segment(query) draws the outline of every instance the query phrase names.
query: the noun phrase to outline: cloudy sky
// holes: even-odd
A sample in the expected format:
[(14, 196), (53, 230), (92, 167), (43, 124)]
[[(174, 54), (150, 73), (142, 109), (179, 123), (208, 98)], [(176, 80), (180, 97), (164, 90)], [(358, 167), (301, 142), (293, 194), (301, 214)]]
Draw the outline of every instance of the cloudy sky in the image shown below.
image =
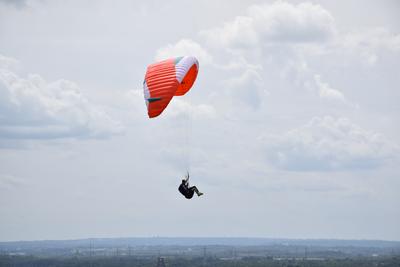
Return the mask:
[[(1, 0), (0, 5), (0, 241), (100, 237), (192, 236), (375, 239), (400, 240), (400, 71), (400, 5), (398, 1), (230, 1), (57, 1), (17, 1)], [(143, 97), (142, 84), (147, 65), (161, 59), (182, 55), (195, 55), (201, 64), (196, 84), (186, 96), (175, 98), (160, 117), (149, 120)], [(178, 194), (177, 187), (187, 168), (191, 171), (191, 180), (205, 195), (188, 201)]]

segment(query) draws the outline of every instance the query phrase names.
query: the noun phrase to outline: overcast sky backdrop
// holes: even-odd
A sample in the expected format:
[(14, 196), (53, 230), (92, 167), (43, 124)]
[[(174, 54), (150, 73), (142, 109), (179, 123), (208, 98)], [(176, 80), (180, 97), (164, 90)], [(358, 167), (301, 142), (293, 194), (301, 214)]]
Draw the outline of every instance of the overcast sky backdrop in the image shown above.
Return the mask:
[[(19, 1), (1, 0), (0, 5), (0, 241), (102, 237), (194, 236), (375, 239), (400, 240), (400, 1), (219, 1), (45, 1)], [(161, 59), (182, 55), (195, 55), (201, 64), (196, 84), (186, 96), (173, 99), (166, 111), (157, 119), (148, 119), (142, 91), (142, 84), (147, 65)], [(188, 166), (192, 172), (192, 182), (206, 195), (187, 201), (178, 193), (177, 187)]]

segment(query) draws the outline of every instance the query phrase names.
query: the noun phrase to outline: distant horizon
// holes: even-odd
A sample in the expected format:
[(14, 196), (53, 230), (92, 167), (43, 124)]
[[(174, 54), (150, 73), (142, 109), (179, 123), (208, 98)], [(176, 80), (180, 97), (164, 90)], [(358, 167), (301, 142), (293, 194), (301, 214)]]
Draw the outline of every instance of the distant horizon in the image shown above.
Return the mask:
[(6, 240), (4, 241), (0, 240), (0, 243), (23, 242), (27, 242), (58, 241), (72, 241), (95, 240), (100, 240), (115, 239), (113, 240), (122, 239), (246, 239), (275, 240), (283, 241), (285, 240), (300, 241), (304, 240), (305, 241), (358, 241), (368, 241), (399, 242), (400, 244), (400, 240), (371, 239), (355, 239), (333, 238), (297, 238), (277, 237), (279, 238), (271, 237), (265, 237), (243, 236), (232, 236), (228, 237), (220, 236), (128, 236), (126, 237), (85, 237), (81, 238), (59, 239), (40, 239), (30, 240), (26, 239), (16, 240)]

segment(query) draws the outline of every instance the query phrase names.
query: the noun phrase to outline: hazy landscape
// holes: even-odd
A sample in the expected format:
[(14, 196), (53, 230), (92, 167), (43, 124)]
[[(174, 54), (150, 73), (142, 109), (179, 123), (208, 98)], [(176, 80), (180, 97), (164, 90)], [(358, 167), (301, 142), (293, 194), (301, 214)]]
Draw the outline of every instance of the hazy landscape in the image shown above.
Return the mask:
[(91, 239), (56, 241), (34, 241), (0, 242), (0, 266), (155, 266), (159, 266), (163, 263), (167, 266), (400, 266), (400, 242), (367, 240), (306, 240), (284, 239), (250, 238), (167, 238), (156, 237), (152, 238), (129, 238)]

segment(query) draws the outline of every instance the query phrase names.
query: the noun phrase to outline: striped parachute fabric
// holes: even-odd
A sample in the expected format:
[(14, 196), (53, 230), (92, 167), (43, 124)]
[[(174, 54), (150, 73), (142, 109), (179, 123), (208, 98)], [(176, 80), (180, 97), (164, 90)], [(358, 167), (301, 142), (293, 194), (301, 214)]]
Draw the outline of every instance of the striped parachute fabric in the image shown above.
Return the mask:
[(161, 114), (166, 107), (167, 107), (173, 96), (180, 96), (189, 91), (196, 79), (199, 67), (198, 60), (192, 56), (186, 56), (182, 57), (172, 58), (149, 65), (147, 69), (143, 86), (145, 100), (148, 111), (148, 116), (151, 118), (156, 117)]

